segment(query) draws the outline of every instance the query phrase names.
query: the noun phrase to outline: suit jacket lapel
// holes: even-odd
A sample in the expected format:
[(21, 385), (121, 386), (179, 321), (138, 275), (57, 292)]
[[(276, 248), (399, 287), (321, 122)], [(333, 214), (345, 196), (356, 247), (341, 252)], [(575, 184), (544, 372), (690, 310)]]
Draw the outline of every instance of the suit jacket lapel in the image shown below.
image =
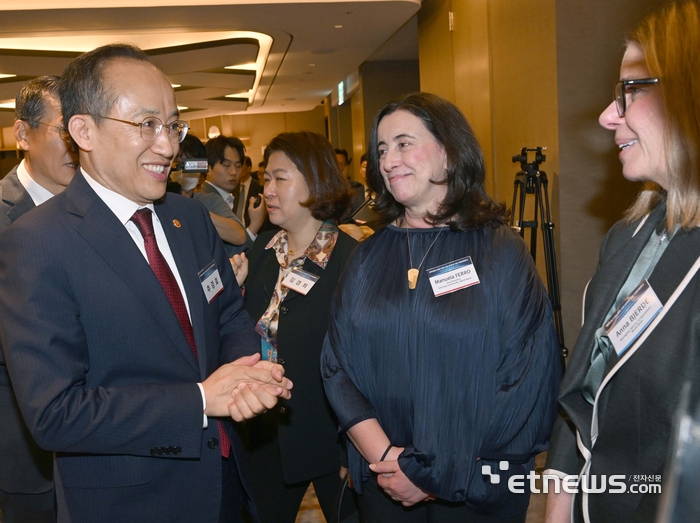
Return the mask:
[[(657, 208), (647, 220), (637, 234), (630, 237), (620, 245), (611, 246), (615, 251), (606, 258), (587, 288), (586, 295), (594, 298), (594, 302), (591, 306), (585, 305), (585, 321), (575, 347), (567, 374), (574, 370), (573, 375), (568, 376), (567, 383), (580, 383), (579, 379), (587, 373), (589, 366), (590, 346), (593, 342), (595, 331), (602, 325), (620, 290), (636, 261), (651, 235), (665, 215), (665, 209), (661, 210)], [(563, 387), (562, 395), (566, 392)]]
[(692, 265), (700, 255), (700, 229), (696, 228), (689, 231), (678, 231), (666, 249), (649, 278), (649, 282), (662, 303), (666, 303), (669, 297), (678, 286)]
[(207, 354), (204, 330), (204, 303), (201, 298), (203, 291), (198, 275), (199, 271), (204, 268), (198, 266), (191, 239), (194, 234), (202, 234), (201, 230), (194, 232), (190, 228), (191, 224), (176, 213), (172, 207), (163, 202), (159, 202), (154, 205), (156, 212), (159, 217), (184, 286), (192, 323), (197, 349), (197, 354), (201, 378), (205, 379), (206, 375), (207, 363), (206, 358)]
[(632, 236), (633, 228), (629, 237), (622, 244), (609, 246), (615, 251), (610, 254), (605, 253), (606, 257), (595, 276), (591, 281), (586, 292), (587, 297), (593, 297), (594, 302), (590, 307), (585, 303), (585, 321), (574, 349), (561, 387), (560, 400), (564, 406), (568, 406), (567, 411), (581, 433), (581, 439), (589, 449), (591, 445), (590, 433), (587, 429), (591, 426), (593, 407), (584, 400), (581, 394), (580, 387), (590, 366), (591, 348), (596, 330), (601, 327), (621, 288), (652, 233), (665, 217), (665, 206), (659, 205), (650, 215), (636, 235)]
[(90, 187), (79, 171), (67, 189), (67, 211), (83, 218), (76, 227), (77, 231), (121, 278), (124, 282), (144, 304), (146, 308), (158, 323), (177, 349), (191, 364), (195, 369), (199, 370), (199, 366), (195, 358), (174, 312), (161, 286), (147, 262), (124, 227), (114, 214)]
[(35, 205), (31, 197), (19, 181), (17, 177), (15, 168), (5, 177), (5, 181), (2, 192), (2, 199), (13, 206), (7, 212), (8, 217), (12, 223), (27, 212), (35, 207)]
[[(694, 264), (700, 257), (700, 229), (696, 228), (689, 231), (679, 231), (672, 240), (659, 260), (648, 280), (651, 287), (665, 308), (670, 297), (679, 286)], [(639, 340), (611, 370), (601, 386), (602, 389), (620, 368), (632, 358), (643, 342)], [(648, 336), (659, 323), (653, 322), (644, 332), (644, 336)], [(669, 312), (665, 309), (664, 314)]]
[(661, 322), (674, 303), (668, 300), (674, 292), (682, 293), (687, 283), (680, 287), (687, 275), (695, 275), (695, 264), (700, 258), (700, 230), (694, 229), (690, 231), (679, 231), (673, 239), (660, 259), (648, 280), (651, 287), (664, 305), (663, 309), (604, 378), (597, 395), (592, 417), (590, 442), (595, 442), (597, 437), (599, 424), (598, 415), (601, 395), (614, 376), (629, 360), (635, 356), (648, 337)]

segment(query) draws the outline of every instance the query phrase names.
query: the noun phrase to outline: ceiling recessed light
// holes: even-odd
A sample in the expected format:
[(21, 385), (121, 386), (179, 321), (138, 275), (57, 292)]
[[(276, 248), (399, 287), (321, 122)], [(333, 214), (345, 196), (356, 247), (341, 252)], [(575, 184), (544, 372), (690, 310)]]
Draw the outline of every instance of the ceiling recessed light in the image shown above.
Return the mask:
[(18, 76), (15, 74), (0, 74), (0, 79), (11, 78)]
[(343, 28), (343, 25), (337, 24), (339, 25), (334, 25), (334, 28), (338, 29)]
[(235, 70), (256, 70), (258, 65), (254, 62), (251, 63), (243, 64), (227, 66), (223, 67), (226, 69)]
[(13, 100), (9, 101), (0, 102), (0, 109), (15, 109), (15, 101)]
[(177, 106), (177, 109), (180, 111), (184, 111), (189, 109), (189, 107), (185, 106)]
[(171, 87), (174, 89), (176, 89), (182, 86), (180, 85), (182, 84), (177, 84), (171, 83)]

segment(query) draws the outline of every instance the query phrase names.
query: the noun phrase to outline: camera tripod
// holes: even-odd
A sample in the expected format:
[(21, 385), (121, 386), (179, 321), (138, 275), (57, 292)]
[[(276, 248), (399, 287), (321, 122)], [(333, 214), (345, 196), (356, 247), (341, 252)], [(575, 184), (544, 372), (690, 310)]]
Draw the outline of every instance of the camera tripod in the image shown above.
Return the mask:
[[(553, 311), (554, 319), (560, 350), (562, 369), (565, 370), (565, 359), (568, 354), (568, 350), (565, 346), (564, 342), (559, 283), (553, 233), (554, 225), (551, 220), (551, 216), (548, 192), (548, 183), (547, 174), (539, 169), (540, 164), (546, 160), (546, 156), (542, 152), (546, 147), (527, 148), (522, 147), (520, 154), (512, 157), (513, 163), (520, 162), (521, 170), (515, 176), (513, 203), (511, 209), (510, 225), (525, 240), (525, 229), (530, 229), (530, 250), (532, 258), (536, 262), (537, 248), (538, 211), (541, 223), (547, 280), (548, 291)], [(535, 194), (533, 220), (524, 219), (527, 194)], [(534, 161), (528, 163), (528, 153), (535, 153)]]

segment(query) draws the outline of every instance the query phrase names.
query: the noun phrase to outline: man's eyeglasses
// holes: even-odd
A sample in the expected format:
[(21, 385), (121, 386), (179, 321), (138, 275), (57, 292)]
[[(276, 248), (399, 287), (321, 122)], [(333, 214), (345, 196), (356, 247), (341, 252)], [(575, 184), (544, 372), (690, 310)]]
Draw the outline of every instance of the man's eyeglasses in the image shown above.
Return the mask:
[(68, 134), (67, 130), (64, 126), (46, 123), (38, 120), (22, 120), (32, 124), (38, 124), (43, 125), (56, 130), (61, 138), (68, 139)]
[(657, 84), (660, 80), (657, 78), (643, 78), (639, 79), (622, 80), (618, 82), (615, 87), (614, 94), (618, 115), (622, 118), (625, 114), (627, 105), (627, 93), (630, 88), (634, 88), (636, 86), (645, 86)]
[(181, 143), (187, 134), (189, 127), (185, 121), (177, 120), (166, 125), (158, 117), (149, 117), (145, 119), (140, 123), (105, 116), (93, 115), (96, 118), (102, 118), (119, 122), (130, 125), (140, 127), (140, 135), (143, 140), (150, 142), (154, 141), (164, 128), (171, 143)]

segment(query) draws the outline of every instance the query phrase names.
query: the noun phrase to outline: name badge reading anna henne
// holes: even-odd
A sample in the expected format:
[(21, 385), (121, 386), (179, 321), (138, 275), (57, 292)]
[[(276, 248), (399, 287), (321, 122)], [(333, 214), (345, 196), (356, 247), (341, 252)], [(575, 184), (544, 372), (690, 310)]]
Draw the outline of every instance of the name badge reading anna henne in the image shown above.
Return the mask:
[(198, 273), (199, 279), (209, 304), (224, 288), (215, 262), (213, 259), (210, 264)]
[(436, 297), (457, 291), (476, 284), (480, 283), (470, 256), (462, 258), (427, 270), (427, 271), (434, 294)]

